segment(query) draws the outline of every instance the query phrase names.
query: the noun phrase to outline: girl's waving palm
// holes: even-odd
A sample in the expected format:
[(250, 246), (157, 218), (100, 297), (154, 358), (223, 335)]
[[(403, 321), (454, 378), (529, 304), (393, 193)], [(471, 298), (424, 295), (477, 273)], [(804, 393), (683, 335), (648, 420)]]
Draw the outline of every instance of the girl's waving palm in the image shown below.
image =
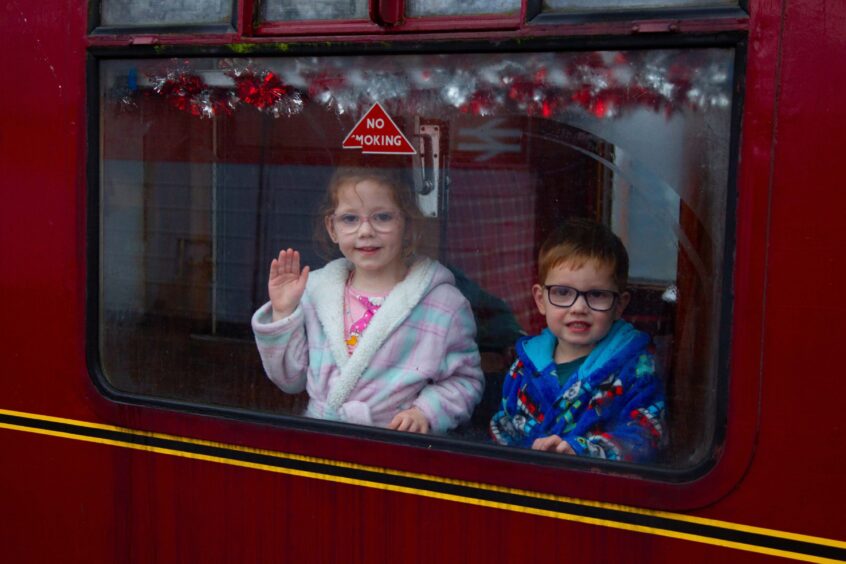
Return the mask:
[(309, 271), (309, 267), (300, 268), (300, 252), (290, 249), (281, 250), (277, 258), (271, 262), (268, 283), (268, 290), (273, 312), (273, 320), (276, 321), (291, 315), (299, 304), (305, 289)]

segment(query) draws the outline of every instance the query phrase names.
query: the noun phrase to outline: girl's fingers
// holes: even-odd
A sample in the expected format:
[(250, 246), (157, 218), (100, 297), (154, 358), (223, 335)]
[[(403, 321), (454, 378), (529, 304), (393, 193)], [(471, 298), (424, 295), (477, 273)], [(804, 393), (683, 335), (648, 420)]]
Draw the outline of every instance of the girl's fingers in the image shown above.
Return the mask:
[(407, 432), (420, 433), (428, 433), (428, 422), (418, 420), (418, 418), (411, 414), (403, 412), (394, 417), (388, 426), (389, 429)]
[(408, 432), (414, 432), (416, 424), (414, 418), (405, 414), (403, 424), (399, 429)]
[(284, 252), (284, 259), (282, 264), (283, 272), (290, 272), (291, 268), (291, 249)]
[(281, 270), (284, 262), (285, 254), (284, 250), (280, 250), (279, 255), (276, 262), (277, 262), (277, 273), (281, 273)]
[(286, 274), (294, 274), (300, 278), (299, 281), (304, 283), (303, 273), (300, 269), (300, 256), (299, 252), (289, 248), (289, 249), (280, 251), (278, 256), (272, 260), (270, 267), (270, 277), (272, 278)]

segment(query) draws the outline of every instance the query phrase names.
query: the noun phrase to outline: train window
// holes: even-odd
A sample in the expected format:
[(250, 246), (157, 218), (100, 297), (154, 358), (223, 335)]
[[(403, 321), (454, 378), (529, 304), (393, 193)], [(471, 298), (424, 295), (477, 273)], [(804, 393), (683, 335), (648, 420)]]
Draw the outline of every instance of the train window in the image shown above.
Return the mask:
[(175, 2), (168, 0), (102, 0), (100, 4), (100, 25), (118, 27), (182, 26), (225, 24), (230, 23), (233, 9), (232, 0), (182, 0)]
[(449, 15), (503, 14), (519, 12), (521, 5), (521, 0), (474, 0), (458, 3), (447, 0), (407, 0), (406, 5), (406, 15), (410, 17), (444, 16)]
[(364, 19), (368, 17), (368, 0), (313, 0), (306, 2), (298, 0), (269, 0), (259, 4), (260, 16), (263, 21), (319, 20), (339, 20)]
[[(498, 404), (503, 375), (512, 359), (514, 340), (544, 327), (529, 291), (536, 277), (538, 247), (548, 232), (565, 217), (587, 217), (611, 226), (623, 238), (631, 256), (629, 321), (651, 335), (667, 395), (669, 438), (659, 464), (687, 469), (708, 454), (717, 423), (720, 335), (724, 332), (725, 280), (731, 267), (726, 245), (734, 50), (726, 47), (618, 51), (283, 57), (275, 58), (108, 59), (100, 61), (99, 352), (102, 374), (113, 391), (138, 397), (295, 416), (303, 414), (308, 397), (283, 393), (265, 378), (250, 328), (250, 315), (267, 300), (267, 268), (280, 248), (295, 247), (313, 269), (327, 263), (314, 239), (318, 205), (335, 166), (378, 159), (386, 166), (407, 170), (426, 218), (421, 250), (452, 270), (475, 315), (487, 391), (470, 420), (443, 439), (490, 445), (486, 425)], [(381, 156), (345, 142), (367, 111), (380, 107), (414, 150), (412, 154)], [(382, 144), (375, 152), (397, 152)]]
[(546, 12), (558, 13), (579, 12), (599, 12), (604, 11), (619, 12), (648, 9), (702, 8), (727, 7), (738, 7), (738, 0), (603, 0), (599, 1), (593, 0), (544, 0), (542, 9)]

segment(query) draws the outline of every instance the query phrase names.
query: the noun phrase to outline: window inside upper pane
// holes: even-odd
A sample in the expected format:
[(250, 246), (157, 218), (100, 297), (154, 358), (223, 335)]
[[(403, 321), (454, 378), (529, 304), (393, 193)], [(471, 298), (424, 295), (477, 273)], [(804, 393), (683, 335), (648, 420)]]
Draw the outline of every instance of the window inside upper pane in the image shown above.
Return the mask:
[(311, 20), (336, 20), (365, 19), (368, 15), (368, 0), (312, 0), (305, 2), (298, 0), (267, 0), (259, 3), (259, 13), (261, 21), (288, 21)]
[(101, 26), (136, 26), (209, 25), (230, 23), (232, 14), (232, 0), (101, 0)]
[[(101, 161), (99, 257), (99, 352), (105, 378), (117, 390), (145, 396), (279, 414), (303, 415), (308, 397), (283, 393), (266, 379), (249, 326), (251, 314), (267, 300), (267, 268), (281, 248), (297, 248), (313, 270), (328, 260), (313, 236), (325, 225), (317, 209), (335, 167), (387, 158), (386, 166), (407, 171), (426, 216), (421, 252), (447, 265), (473, 308), (488, 391), (468, 422), (451, 436), (483, 443), (518, 336), (537, 333), (545, 326), (530, 293), (537, 276), (537, 251), (545, 236), (566, 217), (585, 217), (609, 225), (628, 246), (632, 300), (623, 317), (651, 336), (666, 392), (670, 442), (662, 453), (661, 464), (685, 468), (707, 456), (716, 423), (720, 335), (726, 331), (724, 282), (732, 267), (725, 249), (734, 49), (727, 48), (657, 50), (250, 58), (101, 61)], [(350, 132), (377, 102), (418, 152), (413, 156), (377, 156), (342, 147)]]
[(738, 0), (543, 0), (543, 12), (592, 12), (611, 11), (615, 12), (651, 9), (698, 8), (738, 6)]
[(405, 7), (407, 17), (416, 17), (446, 16), (459, 15), (505, 15), (519, 12), (521, 5), (521, 0), (469, 0), (461, 2), (455, 2), (451, 0), (406, 0)]

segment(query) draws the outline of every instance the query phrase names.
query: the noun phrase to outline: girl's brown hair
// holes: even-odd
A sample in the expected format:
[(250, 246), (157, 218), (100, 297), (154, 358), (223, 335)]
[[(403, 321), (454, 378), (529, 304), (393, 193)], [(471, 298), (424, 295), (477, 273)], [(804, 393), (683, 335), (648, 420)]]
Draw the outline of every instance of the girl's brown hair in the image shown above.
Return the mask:
[(415, 255), (420, 238), (423, 217), (417, 205), (415, 196), (412, 190), (409, 174), (402, 170), (387, 168), (353, 167), (346, 166), (337, 168), (329, 181), (325, 195), (318, 209), (315, 230), (315, 238), (320, 253), (326, 258), (332, 258), (338, 255), (338, 245), (332, 241), (325, 227), (325, 218), (334, 214), (339, 202), (339, 190), (346, 185), (356, 185), (364, 181), (369, 180), (389, 188), (395, 203), (405, 218), (405, 234), (403, 242), (403, 256), (407, 258)]

